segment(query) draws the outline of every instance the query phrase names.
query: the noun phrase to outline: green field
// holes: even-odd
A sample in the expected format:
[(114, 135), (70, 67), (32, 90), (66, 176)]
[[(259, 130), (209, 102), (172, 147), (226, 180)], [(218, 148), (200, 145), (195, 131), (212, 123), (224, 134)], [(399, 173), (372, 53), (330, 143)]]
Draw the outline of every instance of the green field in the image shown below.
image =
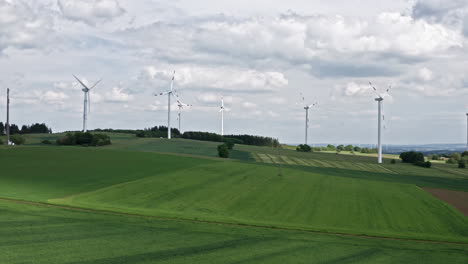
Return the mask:
[(0, 263), (34, 263), (55, 264), (70, 263), (93, 264), (107, 264), (130, 263), (135, 264), (156, 263), (335, 263), (465, 263), (468, 252), (465, 245), (443, 244), (351, 237), (293, 231), (185, 222), (74, 211), (25, 205), (0, 201), (0, 246), (1, 250)]
[[(55, 255), (54, 263), (151, 263), (156, 260), (162, 263), (196, 262), (203, 263), (311, 263), (386, 263), (405, 262), (412, 263), (416, 260), (427, 259), (424, 263), (444, 263), (444, 257), (452, 263), (468, 258), (468, 218), (452, 207), (422, 190), (422, 186), (468, 191), (468, 177), (464, 171), (447, 164), (438, 164), (431, 170), (401, 163), (377, 165), (372, 157), (318, 153), (300, 153), (290, 150), (238, 145), (232, 159), (224, 160), (216, 158), (216, 146), (220, 143), (185, 140), (143, 139), (123, 134), (116, 134), (112, 136), (113, 146), (100, 148), (43, 146), (39, 144), (43, 136), (33, 135), (28, 138), (29, 146), (0, 147), (0, 198), (39, 202), (71, 207), (71, 211), (57, 208), (46, 208), (0, 200), (1, 245), (10, 253), (0, 257), (0, 263), (21, 263), (21, 256), (45, 256), (56, 247), (63, 249), (63, 253)], [(420, 242), (382, 239), (384, 238), (412, 239)], [(110, 215), (103, 211), (141, 216)], [(38, 257), (34, 263), (45, 263), (46, 258)], [(95, 211), (72, 211), (84, 207)], [(359, 238), (354, 235), (372, 236), (376, 238)], [(98, 249), (109, 242), (109, 249)], [(337, 232), (351, 236), (336, 236)], [(25, 247), (38, 242), (39, 246)], [(83, 257), (88, 248), (92, 252)], [(282, 175), (278, 175), (280, 163)]]

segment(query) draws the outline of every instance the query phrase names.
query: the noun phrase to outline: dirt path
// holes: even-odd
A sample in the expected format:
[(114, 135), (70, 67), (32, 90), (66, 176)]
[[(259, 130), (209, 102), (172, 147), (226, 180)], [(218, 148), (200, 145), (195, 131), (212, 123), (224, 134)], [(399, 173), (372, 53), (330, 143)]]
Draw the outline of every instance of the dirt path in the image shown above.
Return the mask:
[(164, 220), (168, 220), (185, 222), (196, 223), (212, 224), (230, 226), (238, 226), (245, 227), (269, 229), (289, 231), (294, 231), (310, 233), (334, 235), (337, 236), (366, 238), (388, 240), (410, 241), (430, 243), (443, 244), (451, 244), (468, 245), (468, 243), (462, 242), (455, 242), (431, 240), (388, 237), (381, 236), (361, 235), (342, 233), (318, 231), (291, 228), (287, 228), (270, 226), (265, 226), (249, 224), (219, 222), (213, 221), (195, 220), (175, 218), (152, 216), (119, 212), (113, 211), (92, 209), (68, 206), (52, 204), (46, 203), (12, 199), (8, 198), (0, 198), (0, 201), (44, 207), (56, 208), (75, 211), (88, 212), (113, 215), (126, 216)]
[(463, 213), (466, 216), (468, 216), (468, 192), (458, 191), (449, 190), (443, 189), (429, 188), (423, 187), (424, 190), (430, 193), (437, 198), (453, 206)]

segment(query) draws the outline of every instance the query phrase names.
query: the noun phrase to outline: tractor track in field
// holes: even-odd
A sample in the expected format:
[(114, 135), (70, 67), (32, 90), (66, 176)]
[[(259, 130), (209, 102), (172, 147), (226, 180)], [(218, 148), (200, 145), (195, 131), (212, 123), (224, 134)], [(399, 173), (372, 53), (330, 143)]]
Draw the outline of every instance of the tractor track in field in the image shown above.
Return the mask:
[(129, 213), (107, 210), (103, 210), (88, 208), (77, 207), (39, 202), (6, 198), (0, 197), (0, 201), (43, 207), (63, 209), (73, 211), (96, 213), (120, 216), (126, 216), (144, 218), (148, 218), (160, 220), (168, 220), (184, 222), (209, 224), (244, 227), (259, 228), (276, 230), (291, 231), (310, 233), (334, 235), (335, 236), (354, 237), (387, 240), (409, 241), (442, 244), (449, 244), (468, 245), (468, 242), (457, 242), (434, 240), (416, 239), (380, 236), (364, 235), (344, 233), (334, 232), (318, 231), (296, 228), (279, 227), (263, 225), (258, 225), (245, 223), (234, 223), (204, 220), (187, 219), (171, 217), (153, 216), (141, 214)]

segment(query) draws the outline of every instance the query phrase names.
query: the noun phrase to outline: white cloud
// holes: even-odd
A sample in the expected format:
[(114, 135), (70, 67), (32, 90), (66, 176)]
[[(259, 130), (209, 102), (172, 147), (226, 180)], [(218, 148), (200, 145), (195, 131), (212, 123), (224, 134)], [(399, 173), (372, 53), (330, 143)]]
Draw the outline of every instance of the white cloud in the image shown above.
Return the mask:
[(61, 12), (65, 18), (76, 21), (80, 21), (90, 25), (95, 25), (98, 23), (110, 21), (115, 18), (121, 16), (125, 11), (119, 4), (118, 0), (58, 0), (58, 6)]
[(419, 79), (423, 81), (431, 81), (433, 78), (433, 72), (429, 69), (425, 67), (419, 69), (418, 74)]
[(10, 1), (0, 0), (0, 55), (7, 47), (12, 47), (22, 49), (41, 47), (45, 47), (45, 44), (50, 37), (52, 37), (53, 26), (52, 17), (49, 15), (42, 12), (45, 7), (37, 3), (32, 4), (22, 1)]
[[(222, 90), (255, 91), (271, 91), (288, 85), (288, 81), (282, 72), (263, 72), (255, 70), (227, 67), (188, 66), (181, 66), (176, 67), (174, 87), (177, 90), (179, 86), (185, 89), (196, 88), (208, 88)], [(148, 66), (143, 69), (139, 76), (140, 80), (153, 82), (162, 87), (169, 87), (170, 80), (172, 77), (172, 71), (152, 66)]]
[(133, 96), (123, 91), (123, 88), (117, 87), (113, 87), (111, 91), (112, 92), (107, 92), (105, 95), (104, 100), (108, 102), (128, 102), (132, 100), (133, 100)]

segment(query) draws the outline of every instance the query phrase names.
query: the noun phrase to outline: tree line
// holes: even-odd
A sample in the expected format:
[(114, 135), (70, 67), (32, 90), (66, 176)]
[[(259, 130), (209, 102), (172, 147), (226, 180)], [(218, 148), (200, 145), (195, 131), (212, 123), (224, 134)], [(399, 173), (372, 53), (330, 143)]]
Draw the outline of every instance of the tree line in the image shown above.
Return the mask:
[[(22, 125), (20, 129), (19, 126), (15, 124), (10, 124), (10, 133), (11, 135), (16, 134), (30, 134), (34, 133), (37, 134), (41, 134), (52, 133), (52, 129), (48, 127), (45, 123), (34, 123), (34, 124), (27, 126), (29, 125)], [(6, 133), (6, 126), (7, 125), (2, 122), (0, 122), (0, 135), (5, 135)]]

